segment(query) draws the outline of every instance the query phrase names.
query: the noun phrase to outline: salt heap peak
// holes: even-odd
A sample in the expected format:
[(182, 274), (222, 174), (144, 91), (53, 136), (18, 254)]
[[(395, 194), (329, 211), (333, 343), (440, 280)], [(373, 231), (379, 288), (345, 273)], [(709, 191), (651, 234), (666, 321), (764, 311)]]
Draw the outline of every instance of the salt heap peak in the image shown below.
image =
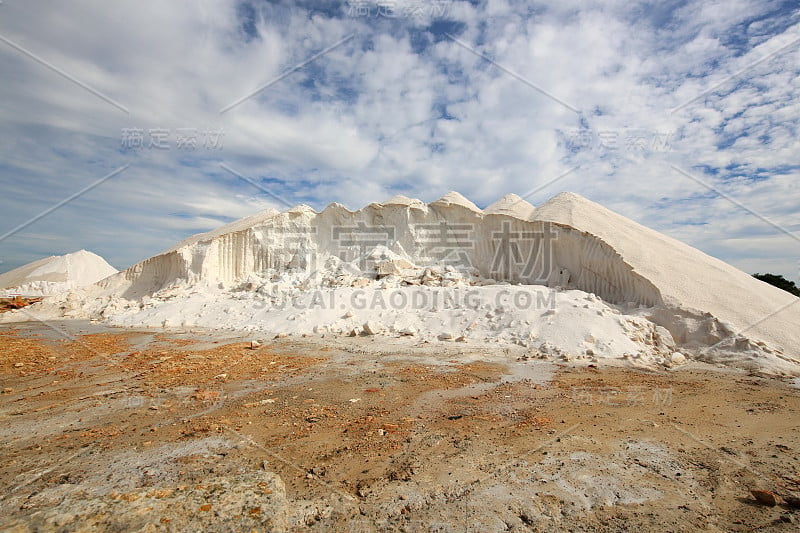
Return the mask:
[(417, 209), (426, 209), (426, 205), (421, 200), (407, 197), (403, 195), (398, 194), (383, 203), (383, 205), (400, 205), (409, 207)]
[(430, 203), (429, 205), (439, 207), (449, 207), (454, 205), (462, 207), (474, 212), (479, 213), (482, 211), (475, 204), (456, 191), (451, 191), (435, 201)]
[(296, 214), (307, 214), (311, 213), (316, 214), (316, 211), (311, 207), (305, 204), (298, 204), (288, 209), (285, 213)]
[(332, 202), (325, 207), (322, 212), (326, 213), (331, 212), (339, 212), (348, 213), (352, 214), (353, 212), (344, 205), (338, 202)]
[(506, 195), (489, 206), (483, 212), (487, 215), (505, 215), (524, 220), (532, 220), (535, 212), (535, 207), (524, 199), (515, 194), (511, 193)]

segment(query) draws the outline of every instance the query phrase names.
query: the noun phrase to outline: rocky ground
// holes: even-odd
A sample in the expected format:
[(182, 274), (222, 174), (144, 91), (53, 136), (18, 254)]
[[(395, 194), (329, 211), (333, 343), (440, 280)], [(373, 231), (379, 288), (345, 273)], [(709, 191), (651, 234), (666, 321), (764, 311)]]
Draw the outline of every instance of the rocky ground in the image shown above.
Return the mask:
[[(77, 322), (7, 324), (0, 331), (0, 507), (0, 529), (14, 531), (186, 531), (501, 531), (754, 530), (797, 531), (800, 518), (793, 497), (800, 496), (800, 390), (786, 382), (694, 363), (660, 371), (613, 367), (567, 366), (537, 359), (535, 353), (441, 342), (418, 344), (368, 338), (282, 338), (251, 347), (250, 339), (201, 332), (112, 329)], [(779, 495), (775, 506), (758, 502), (750, 492), (756, 488)]]

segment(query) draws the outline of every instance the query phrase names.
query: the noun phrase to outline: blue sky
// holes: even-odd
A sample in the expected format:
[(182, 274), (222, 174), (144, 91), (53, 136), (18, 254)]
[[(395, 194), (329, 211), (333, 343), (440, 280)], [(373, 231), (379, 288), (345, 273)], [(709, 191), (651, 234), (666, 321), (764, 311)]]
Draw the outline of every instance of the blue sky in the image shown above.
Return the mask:
[[(456, 189), (482, 207), (512, 191), (537, 204), (563, 190), (571, 190), (750, 272), (776, 272), (796, 280), (800, 266), (799, 122), (800, 14), (796, 2), (734, 0), (665, 2), (361, 1), (131, 2), (6, 0), (0, 4), (0, 206), (0, 272), (44, 256), (89, 248), (121, 269), (170, 247), (176, 241), (266, 208), (306, 203), (319, 210), (334, 200), (354, 209), (400, 192), (429, 202)], [(96, 186), (29, 224), (32, 219), (96, 182)]]

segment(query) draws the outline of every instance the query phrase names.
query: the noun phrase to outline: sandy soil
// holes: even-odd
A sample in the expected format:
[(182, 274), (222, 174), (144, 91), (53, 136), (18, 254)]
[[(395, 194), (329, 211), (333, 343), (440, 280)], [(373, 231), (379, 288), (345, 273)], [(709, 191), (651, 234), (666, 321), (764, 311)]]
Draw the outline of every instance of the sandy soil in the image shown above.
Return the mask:
[(800, 513), (784, 501), (773, 507), (756, 502), (749, 489), (766, 489), (789, 499), (800, 496), (800, 390), (788, 383), (698, 364), (663, 371), (563, 366), (495, 348), (479, 348), (443, 342), (421, 345), (366, 338), (270, 340), (254, 350), (247, 339), (217, 333), (108, 329), (75, 320), (53, 324), (25, 323), (0, 328), (0, 486), (0, 528), (13, 531), (139, 530), (144, 531), (278, 531), (307, 529), (323, 531), (749, 531), (754, 530), (797, 531)]

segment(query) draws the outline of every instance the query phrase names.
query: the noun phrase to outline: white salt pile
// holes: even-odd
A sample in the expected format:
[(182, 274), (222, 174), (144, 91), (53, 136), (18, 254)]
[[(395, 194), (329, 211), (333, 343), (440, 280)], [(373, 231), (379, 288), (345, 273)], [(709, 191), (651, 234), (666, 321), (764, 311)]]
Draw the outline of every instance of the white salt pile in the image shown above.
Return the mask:
[(0, 296), (43, 296), (52, 295), (92, 284), (118, 272), (101, 257), (91, 252), (84, 250), (60, 256), (52, 256), (32, 262), (0, 275)]
[[(505, 196), (483, 211), (455, 191), (430, 204), (401, 196), (354, 211), (333, 203), (319, 213), (302, 204), (284, 212), (267, 211), (188, 239), (167, 250), (93, 286), (38, 304), (34, 310), (42, 315), (100, 319), (126, 326), (227, 328), (279, 335), (374, 335), (414, 342), (496, 343), (521, 346), (534, 357), (630, 360), (636, 364), (681, 364), (693, 358), (735, 365), (761, 372), (800, 374), (800, 306), (791, 305), (798, 299), (689, 246), (640, 225), (576, 194), (562, 193), (537, 208), (515, 195)], [(5, 313), (3, 321), (21, 320), (19, 314)]]

